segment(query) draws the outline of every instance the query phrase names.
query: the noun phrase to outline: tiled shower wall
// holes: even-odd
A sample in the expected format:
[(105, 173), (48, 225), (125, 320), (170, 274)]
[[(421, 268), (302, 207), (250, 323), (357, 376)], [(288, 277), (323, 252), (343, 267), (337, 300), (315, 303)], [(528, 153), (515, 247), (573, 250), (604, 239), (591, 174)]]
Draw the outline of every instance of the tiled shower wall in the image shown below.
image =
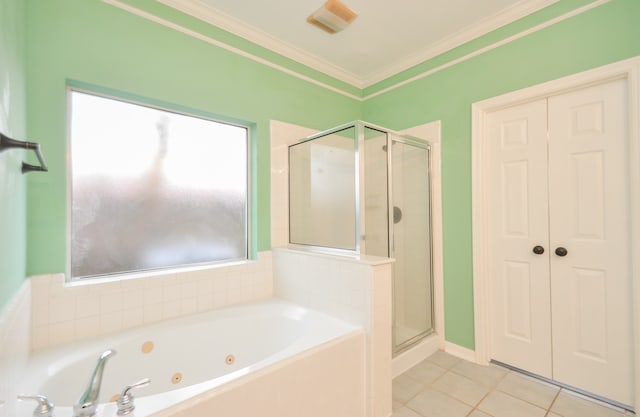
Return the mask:
[(37, 350), (124, 330), (138, 326), (240, 303), (271, 297), (273, 292), (271, 251), (259, 252), (258, 260), (237, 265), (110, 282), (65, 286), (63, 274), (42, 275), (31, 277), (32, 294), (31, 321), (31, 349)]

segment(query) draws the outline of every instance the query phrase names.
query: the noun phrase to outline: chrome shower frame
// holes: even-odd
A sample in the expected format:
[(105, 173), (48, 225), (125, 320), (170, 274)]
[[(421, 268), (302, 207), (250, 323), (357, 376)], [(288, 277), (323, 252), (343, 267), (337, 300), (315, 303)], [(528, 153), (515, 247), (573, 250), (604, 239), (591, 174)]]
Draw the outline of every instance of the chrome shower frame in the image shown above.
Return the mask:
[[(428, 245), (431, 251), (429, 266), (429, 292), (431, 296), (429, 308), (430, 308), (431, 320), (430, 327), (424, 331), (398, 344), (395, 343), (397, 334), (395, 300), (395, 281), (397, 276), (394, 269), (392, 277), (394, 281), (392, 288), (394, 304), (392, 322), (392, 341), (393, 339), (392, 351), (394, 356), (399, 354), (409, 349), (426, 337), (434, 333), (435, 329), (434, 285), (433, 252), (432, 196), (431, 153), (431, 146), (424, 140), (406, 135), (400, 135), (390, 132), (387, 136), (387, 149), (393, 149), (392, 145), (394, 141), (427, 150), (428, 158), (427, 172), (429, 185), (428, 200), (428, 222), (429, 226)], [(393, 241), (395, 235), (395, 226), (393, 208), (393, 168), (394, 164), (392, 160), (393, 156), (393, 150), (387, 153), (388, 178), (387, 182), (388, 186), (388, 210), (389, 218), (388, 222), (389, 228), (389, 257), (396, 258), (395, 245)]]
[[(366, 211), (362, 210), (365, 199), (365, 189), (364, 182), (366, 166), (365, 149), (365, 130), (368, 128), (379, 132), (386, 137), (387, 197), (387, 241), (388, 257), (396, 258), (394, 239), (395, 234), (393, 216), (393, 154), (392, 149), (394, 141), (426, 150), (428, 154), (428, 161), (427, 172), (429, 185), (428, 202), (428, 219), (429, 229), (428, 242), (431, 252), (433, 243), (432, 222), (431, 148), (427, 141), (407, 135), (364, 121), (356, 120), (317, 133), (304, 138), (289, 147), (308, 142), (349, 129), (355, 128), (354, 140), (355, 176), (355, 243), (354, 250), (296, 243), (291, 243), (291, 229), (289, 229), (289, 246), (300, 250), (344, 256), (357, 257), (367, 255), (366, 246)], [(398, 354), (411, 347), (419, 341), (433, 333), (435, 324), (434, 316), (433, 287), (433, 260), (430, 254), (429, 277), (429, 291), (431, 295), (430, 305), (431, 323), (429, 329), (397, 345), (395, 344), (396, 336), (395, 302), (393, 311), (393, 355)], [(395, 301), (395, 284), (392, 285), (393, 297)], [(393, 278), (395, 283), (396, 277), (394, 265)], [(291, 177), (289, 177), (289, 190), (291, 190)], [(288, 200), (291, 214), (291, 199)]]

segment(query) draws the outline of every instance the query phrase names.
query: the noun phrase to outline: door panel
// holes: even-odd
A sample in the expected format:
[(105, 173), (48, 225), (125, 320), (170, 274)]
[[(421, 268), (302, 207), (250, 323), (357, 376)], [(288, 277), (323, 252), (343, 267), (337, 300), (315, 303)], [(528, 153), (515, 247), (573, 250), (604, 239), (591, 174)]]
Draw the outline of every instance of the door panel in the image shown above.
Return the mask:
[[(491, 350), (493, 359), (551, 378), (551, 344), (550, 323), (548, 221), (546, 168), (547, 160), (546, 133), (546, 99), (495, 112), (488, 117), (486, 136), (491, 142), (489, 208), (489, 228), (494, 231), (490, 236), (491, 316)], [(534, 254), (532, 250), (535, 245), (541, 245), (547, 250), (542, 254)]]
[(627, 154), (626, 82), (621, 80), (549, 98), (549, 207), (551, 248), (566, 247), (567, 256), (551, 255), (551, 278), (553, 353), (553, 371), (554, 379), (626, 404), (632, 404), (632, 368), (629, 231)]
[(503, 310), (505, 336), (518, 340), (528, 344), (532, 343), (531, 321), (532, 323), (530, 294), (531, 282), (531, 271), (528, 263), (520, 262), (508, 262), (504, 262), (503, 281), (503, 285), (504, 291), (503, 295), (504, 311)]
[(571, 280), (571, 295), (568, 301), (571, 307), (571, 312), (575, 317), (575, 344), (572, 348), (582, 359), (606, 362), (608, 356), (607, 349), (607, 303), (606, 299), (607, 281), (606, 271), (593, 269), (573, 268), (573, 275), (566, 278)]

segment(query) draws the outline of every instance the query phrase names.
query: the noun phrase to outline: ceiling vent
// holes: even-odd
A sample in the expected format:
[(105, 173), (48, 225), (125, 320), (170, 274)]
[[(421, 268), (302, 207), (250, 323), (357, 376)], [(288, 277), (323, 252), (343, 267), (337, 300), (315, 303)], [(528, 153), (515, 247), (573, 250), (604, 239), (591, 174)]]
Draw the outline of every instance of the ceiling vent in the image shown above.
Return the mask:
[(307, 18), (307, 22), (317, 27), (330, 34), (334, 34), (343, 30), (349, 26), (354, 21), (357, 16), (357, 14), (338, 0), (328, 0), (325, 4), (313, 13)]

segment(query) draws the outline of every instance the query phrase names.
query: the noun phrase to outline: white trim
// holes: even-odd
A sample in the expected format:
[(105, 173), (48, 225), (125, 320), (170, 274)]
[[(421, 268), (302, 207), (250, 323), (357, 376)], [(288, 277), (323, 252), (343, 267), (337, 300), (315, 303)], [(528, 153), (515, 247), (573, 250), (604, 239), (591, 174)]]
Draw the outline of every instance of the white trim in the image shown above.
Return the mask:
[[(616, 79), (624, 79), (628, 80), (629, 152), (631, 238), (631, 254), (637, 254), (640, 249), (640, 79), (640, 56), (622, 61), (482, 101), (472, 104), (472, 207), (474, 302), (476, 363), (487, 363), (490, 358), (489, 338), (488, 265), (486, 250), (488, 237), (487, 222), (487, 212), (485, 163), (487, 156), (486, 141), (483, 141), (484, 119), (489, 112), (517, 104)], [(633, 329), (640, 329), (640, 258), (631, 255), (632, 268), (632, 317)], [(635, 393), (635, 408), (640, 410), (640, 361), (636, 360), (634, 365)], [(634, 358), (640, 358), (640, 331), (634, 331)]]
[(607, 3), (612, 0), (596, 0), (594, 2), (573, 10), (560, 16), (523, 31), (506, 38), (480, 49), (474, 51), (461, 57), (448, 62), (425, 72), (383, 89), (364, 97), (365, 101), (419, 80), (456, 65), (517, 40), (544, 29), (560, 22), (578, 15)]
[[(352, 73), (345, 72), (335, 66), (330, 66), (318, 58), (291, 46), (289, 53), (280, 41), (280, 47), (285, 49), (277, 49), (275, 44), (279, 42), (269, 35), (255, 31), (254, 35), (249, 35), (250, 31), (245, 26), (243, 31), (234, 27), (242, 25), (230, 19), (220, 19), (213, 21), (211, 9), (200, 4), (193, 0), (156, 0), (162, 3), (215, 25), (284, 56), (299, 62), (327, 75), (361, 89), (365, 88), (432, 58), (437, 55), (473, 39), (472, 33), (477, 37), (496, 29), (500, 23), (507, 24), (509, 18), (517, 19), (518, 13), (522, 14), (521, 18), (552, 3), (557, 0), (539, 0), (539, 4), (525, 2), (516, 5), (497, 17), (481, 23), (442, 41), (431, 48), (408, 59), (403, 63), (370, 76), (366, 79), (360, 79)], [(607, 3), (612, 0), (597, 0), (545, 22), (441, 65), (364, 97), (360, 97), (340, 89), (237, 48), (124, 3), (118, 0), (100, 0), (133, 14), (252, 60), (329, 90), (358, 101), (363, 102), (439, 72), (514, 41)], [(492, 24), (497, 25), (494, 29), (489, 29)]]
[(271, 35), (199, 0), (157, 0), (158, 2), (225, 30), (284, 56), (311, 67), (321, 72), (359, 88), (365, 88), (427, 60), (470, 41), (555, 3), (560, 0), (523, 0), (503, 10), (496, 14), (483, 19), (459, 31), (424, 49), (420, 50), (373, 73), (365, 76), (360, 76), (333, 64), (329, 64), (326, 60)]
[(475, 358), (476, 354), (474, 351), (462, 346), (455, 344), (451, 342), (445, 342), (445, 347), (444, 351), (449, 354), (464, 360), (471, 362), (475, 362)]
[(195, 31), (169, 21), (147, 12), (124, 3), (118, 0), (100, 0), (105, 3), (121, 9), (135, 15), (164, 26), (228, 51), (249, 59), (287, 74), (321, 87), (352, 99), (362, 102), (363, 98), (344, 91), (340, 89), (319, 81), (295, 71), (274, 63), (266, 59), (257, 56)]
[(309, 53), (289, 43), (275, 37), (253, 26), (247, 24), (209, 5), (204, 4), (198, 0), (155, 0), (161, 3), (210, 24), (220, 28), (242, 38), (314, 69), (318, 71), (359, 88), (364, 88), (361, 78), (354, 74), (315, 55)]
[(451, 35), (446, 37), (424, 49), (415, 52), (367, 76), (362, 82), (365, 88), (375, 84), (394, 75), (409, 69), (421, 63), (429, 60), (441, 54), (456, 48), (464, 44), (542, 9), (558, 2), (560, 0), (525, 0), (517, 3), (507, 8), (496, 14), (480, 20), (473, 24)]
[(414, 346), (393, 358), (392, 363), (392, 379), (402, 374), (441, 349), (442, 337), (436, 334), (434, 334), (427, 337)]

